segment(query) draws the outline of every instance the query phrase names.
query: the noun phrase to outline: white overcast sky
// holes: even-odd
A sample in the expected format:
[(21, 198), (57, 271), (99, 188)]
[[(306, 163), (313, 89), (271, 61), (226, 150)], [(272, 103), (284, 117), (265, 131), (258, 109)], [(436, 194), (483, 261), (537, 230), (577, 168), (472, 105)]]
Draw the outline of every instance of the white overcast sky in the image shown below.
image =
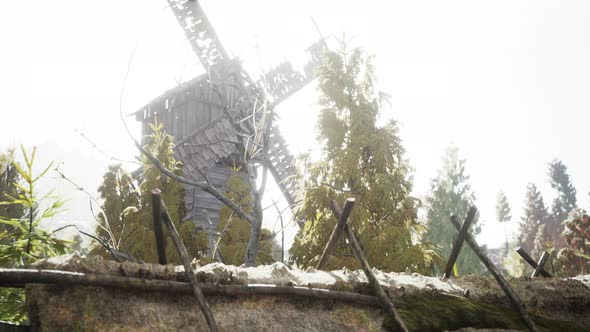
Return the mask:
[[(512, 231), (521, 217), (526, 183), (537, 183), (548, 205), (553, 195), (547, 181), (547, 163), (555, 157), (564, 160), (576, 186), (581, 207), (588, 207), (590, 182), (587, 126), (590, 120), (590, 2), (586, 1), (284, 1), (273, 0), (257, 1), (202, 0), (202, 4), (229, 52), (242, 58), (253, 75), (283, 60), (301, 61), (303, 49), (319, 37), (309, 17), (313, 17), (326, 37), (341, 37), (344, 32), (351, 42), (375, 55), (381, 90), (392, 95), (392, 106), (382, 116), (400, 121), (401, 134), (415, 173), (415, 196), (424, 197), (437, 170), (444, 149), (453, 142), (466, 162), (482, 216), (487, 223), (479, 241), (495, 247), (503, 243), (503, 230), (495, 221), (495, 193), (504, 189), (513, 207)], [(0, 146), (38, 145), (40, 159), (63, 161), (62, 171), (89, 190), (94, 192), (109, 160), (77, 134), (83, 131), (102, 151), (127, 160), (137, 154), (119, 122), (119, 98), (128, 63), (132, 62), (123, 98), (123, 113), (128, 114), (182, 80), (188, 80), (203, 71), (164, 0), (42, 1), (1, 1), (0, 12)], [(316, 114), (313, 84), (279, 108), (284, 133), (296, 153), (318, 148), (313, 140)], [(87, 229), (92, 228), (86, 198), (52, 174), (45, 186), (54, 186), (70, 199), (69, 211), (60, 223), (75, 221)], [(126, 118), (136, 136), (140, 134), (132, 118)]]

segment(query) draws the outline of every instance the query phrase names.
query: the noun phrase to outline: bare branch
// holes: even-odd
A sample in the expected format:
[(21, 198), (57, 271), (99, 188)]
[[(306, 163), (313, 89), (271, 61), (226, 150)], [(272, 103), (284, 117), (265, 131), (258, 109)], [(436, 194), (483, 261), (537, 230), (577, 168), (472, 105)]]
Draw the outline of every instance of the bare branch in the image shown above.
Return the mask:
[[(96, 224), (108, 234), (113, 247), (117, 248), (115, 239), (110, 227), (110, 222), (109, 224), (108, 218), (105, 212), (100, 208), (100, 204), (96, 198), (82, 187), (77, 184), (67, 177), (59, 169), (60, 164), (54, 169), (61, 177), (61, 178), (65, 180), (75, 187), (77, 190), (81, 191), (87, 195), (91, 201), (90, 206), (91, 212), (96, 222)], [(103, 226), (94, 213), (92, 205), (92, 201), (99, 207), (100, 213), (103, 216), (105, 225)]]
[(86, 140), (95, 150), (105, 156), (111, 160), (126, 163), (130, 163), (138, 165), (141, 165), (141, 163), (131, 160), (127, 160), (115, 157), (112, 156), (107, 153), (99, 148), (93, 141), (89, 139), (87, 135), (81, 131), (78, 131), (76, 128), (75, 132), (78, 132), (80, 136)]

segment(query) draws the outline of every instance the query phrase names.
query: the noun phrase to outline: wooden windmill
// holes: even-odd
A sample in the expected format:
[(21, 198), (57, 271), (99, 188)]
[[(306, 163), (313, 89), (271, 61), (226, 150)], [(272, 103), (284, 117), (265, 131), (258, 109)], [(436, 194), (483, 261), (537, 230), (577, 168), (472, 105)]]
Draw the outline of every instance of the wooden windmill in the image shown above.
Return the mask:
[[(215, 31), (197, 0), (168, 0), (169, 5), (192, 47), (206, 71), (204, 75), (197, 77), (166, 92), (143, 107), (135, 113), (137, 120), (142, 122), (142, 135), (149, 134), (149, 123), (153, 122), (155, 117), (164, 124), (164, 130), (176, 139), (176, 156), (183, 162), (183, 176), (199, 181), (206, 179), (222, 192), (227, 190), (227, 181), (235, 165), (245, 166), (245, 159), (251, 149), (262, 144), (256, 133), (258, 129), (254, 124), (272, 109), (313, 80), (313, 74), (326, 47), (323, 39), (307, 49), (309, 59), (302, 72), (295, 71), (289, 63), (283, 63), (265, 74), (257, 82), (251, 78), (237, 59), (231, 59), (221, 44)], [(274, 116), (267, 124), (269, 144), (266, 164), (290, 206), (294, 204), (294, 185), (287, 179), (294, 174), (293, 157), (289, 152)], [(202, 228), (217, 227), (222, 203), (208, 193), (199, 188), (186, 186), (185, 193), (186, 220), (190, 220)], [(252, 172), (243, 171), (243, 178), (253, 184)]]

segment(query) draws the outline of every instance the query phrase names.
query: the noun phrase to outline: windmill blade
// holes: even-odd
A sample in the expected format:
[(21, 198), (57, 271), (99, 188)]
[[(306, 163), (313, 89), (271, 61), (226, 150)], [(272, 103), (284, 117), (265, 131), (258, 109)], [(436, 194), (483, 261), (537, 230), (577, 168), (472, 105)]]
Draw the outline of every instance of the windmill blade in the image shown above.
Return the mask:
[(296, 185), (292, 178), (297, 174), (295, 166), (293, 164), (294, 159), (288, 149), (287, 143), (281, 134), (276, 121), (273, 122), (270, 129), (270, 138), (268, 156), (269, 163), (268, 168), (283, 194), (288, 204), (293, 208), (295, 204), (295, 195)]
[(177, 20), (183, 29), (186, 36), (205, 69), (209, 72), (211, 68), (219, 64), (228, 61), (229, 57), (226, 51), (223, 47), (213, 27), (210, 23), (198, 1), (194, 0), (167, 0)]
[(283, 63), (264, 74), (262, 79), (254, 85), (258, 87), (266, 85), (268, 93), (272, 99), (274, 107), (301, 89), (315, 78), (317, 69), (320, 65), (323, 53), (327, 50), (325, 41), (323, 39), (310, 46), (307, 50), (309, 59), (304, 68), (304, 72), (295, 71), (290, 63), (286, 62)]

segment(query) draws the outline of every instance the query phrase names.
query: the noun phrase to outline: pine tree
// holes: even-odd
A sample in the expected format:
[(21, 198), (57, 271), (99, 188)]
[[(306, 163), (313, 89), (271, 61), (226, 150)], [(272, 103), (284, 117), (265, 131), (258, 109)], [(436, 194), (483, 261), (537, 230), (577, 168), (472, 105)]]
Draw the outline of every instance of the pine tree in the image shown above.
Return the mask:
[[(520, 223), (518, 241), (519, 246), (526, 250), (527, 252), (532, 253), (535, 246), (535, 242), (540, 225), (545, 224), (548, 217), (548, 214), (543, 201), (541, 194), (534, 184), (530, 183), (527, 187), (524, 215)], [(542, 233), (546, 232), (544, 227)], [(540, 236), (538, 242), (540, 243), (541, 239)]]
[(549, 240), (552, 242), (555, 249), (563, 248), (565, 244), (564, 239), (562, 234), (565, 229), (565, 222), (568, 218), (568, 214), (577, 206), (576, 194), (576, 190), (573, 186), (569, 175), (567, 172), (567, 167), (559, 160), (554, 160), (549, 165), (549, 174), (551, 187), (557, 191), (557, 196), (554, 200), (551, 210), (551, 217), (547, 221), (546, 232)]
[[(36, 188), (38, 182), (49, 170), (53, 163), (49, 164), (43, 171), (38, 174), (33, 173), (36, 151), (35, 147), (29, 155), (21, 145), (24, 166), (11, 160), (12, 166), (8, 168), (18, 173), (19, 183), (13, 183), (19, 190), (19, 194), (14, 196), (8, 194), (5, 201), (0, 201), (0, 206), (12, 206), (17, 208), (3, 210), (8, 213), (18, 211), (15, 216), (0, 215), (0, 225), (4, 226), (0, 233), (0, 268), (7, 268), (21, 267), (25, 263), (29, 264), (41, 259), (65, 254), (70, 248), (71, 242), (57, 238), (54, 233), (46, 230), (41, 226), (63, 211), (64, 201), (57, 197), (48, 195), (40, 196)], [(20, 322), (26, 319), (27, 310), (25, 300), (25, 293), (23, 289), (17, 288), (0, 288), (0, 320), (5, 321)]]
[[(349, 221), (356, 233), (371, 266), (390, 271), (426, 271), (436, 254), (424, 245), (414, 243), (416, 235), (423, 230), (417, 219), (418, 200), (409, 195), (412, 188), (411, 169), (404, 155), (404, 151), (395, 121), (390, 121), (379, 127), (376, 122), (385, 101), (385, 96), (375, 90), (375, 76), (371, 57), (367, 57), (360, 49), (347, 50), (344, 45), (339, 52), (328, 52), (319, 71), (320, 108), (317, 139), (323, 148), (320, 160), (306, 164), (306, 173), (302, 175), (299, 196), (303, 202), (296, 217), (305, 221), (305, 226), (299, 230), (290, 252), (292, 261), (302, 267), (313, 266), (317, 263), (321, 254), (336, 223), (336, 219), (329, 207), (330, 200), (335, 199), (340, 205), (349, 197), (357, 199)], [(342, 235), (340, 243), (326, 265), (326, 269), (347, 267), (355, 269), (360, 267)]]
[(501, 190), (497, 195), (496, 206), (496, 213), (498, 222), (503, 224), (504, 226), (505, 235), (506, 239), (505, 244), (506, 253), (508, 253), (509, 247), (507, 224), (512, 218), (511, 213), (511, 209), (506, 196)]
[[(98, 227), (96, 231), (97, 236), (104, 239), (112, 239), (111, 243), (118, 247), (125, 239), (124, 237), (130, 234), (125, 232), (126, 225), (124, 220), (130, 211), (136, 211), (139, 207), (140, 193), (137, 192), (131, 174), (124, 170), (120, 164), (114, 164), (109, 166), (107, 171), (103, 176), (103, 180), (98, 190), (100, 197), (103, 201), (101, 208), (103, 213), (98, 214), (99, 222), (106, 227)], [(106, 257), (111, 257), (103, 247), (95, 246), (90, 254)]]
[[(248, 222), (240, 218), (228, 207), (224, 206), (220, 212), (220, 222), (218, 226), (218, 230), (221, 235), (218, 239), (219, 245), (219, 250), (225, 264), (240, 266), (244, 261), (244, 254), (249, 241), (251, 228)], [(243, 209), (246, 213), (251, 213), (252, 208), (250, 188), (237, 169), (232, 169), (232, 174), (228, 180), (228, 190), (225, 195)], [(256, 263), (267, 264), (274, 261), (271, 255), (271, 251), (273, 248), (270, 237), (270, 231), (266, 229), (262, 229), (259, 241)], [(211, 255), (208, 255), (208, 259), (212, 259)]]
[[(452, 146), (446, 149), (443, 159), (443, 164), (437, 177), (432, 181), (430, 194), (426, 199), (426, 222), (427, 230), (423, 238), (438, 245), (440, 255), (444, 258), (449, 258), (453, 243), (458, 231), (449, 221), (451, 214), (459, 217), (461, 221), (466, 217), (470, 206), (475, 205), (475, 196), (471, 189), (465, 167), (465, 160), (459, 159), (457, 147)], [(479, 274), (483, 271), (479, 260), (473, 251), (468, 246), (464, 246), (457, 260), (457, 267), (459, 274)], [(470, 230), (472, 235), (480, 234), (481, 226), (477, 222), (478, 214)]]
[[(189, 221), (183, 222), (184, 212), (184, 192), (183, 185), (162, 174), (144, 155), (142, 159), (143, 169), (140, 179), (138, 198), (135, 193), (128, 174), (116, 166), (110, 167), (108, 172), (103, 176), (103, 182), (99, 189), (104, 200), (103, 210), (110, 227), (110, 233), (105, 236), (111, 243), (115, 243), (118, 250), (140, 260), (154, 263), (158, 261), (153, 227), (151, 201), (151, 189), (160, 189), (162, 199), (165, 203), (171, 218), (179, 232), (190, 256), (199, 258), (203, 256), (207, 249), (206, 235), (198, 233), (193, 223)], [(177, 174), (181, 174), (181, 163), (175, 159), (173, 151), (174, 145), (172, 137), (163, 131), (163, 125), (156, 120), (156, 124), (149, 124), (154, 133), (144, 138), (144, 146), (149, 151), (168, 169)], [(181, 264), (180, 258), (171, 240), (167, 239), (166, 252), (169, 264)], [(105, 228), (97, 228), (97, 234), (105, 230), (106, 226), (104, 217), (100, 220)], [(102, 252), (101, 256), (106, 256), (103, 248), (93, 250)]]
[[(0, 202), (9, 201), (11, 197), (15, 198), (24, 193), (17, 185), (21, 180), (19, 173), (14, 165), (14, 150), (9, 150), (4, 154), (0, 154)], [(5, 205), (0, 205), (0, 216), (7, 218), (21, 218), (25, 213), (25, 207), (20, 204), (9, 204)], [(14, 227), (4, 224), (0, 224), (0, 232), (14, 230)]]

